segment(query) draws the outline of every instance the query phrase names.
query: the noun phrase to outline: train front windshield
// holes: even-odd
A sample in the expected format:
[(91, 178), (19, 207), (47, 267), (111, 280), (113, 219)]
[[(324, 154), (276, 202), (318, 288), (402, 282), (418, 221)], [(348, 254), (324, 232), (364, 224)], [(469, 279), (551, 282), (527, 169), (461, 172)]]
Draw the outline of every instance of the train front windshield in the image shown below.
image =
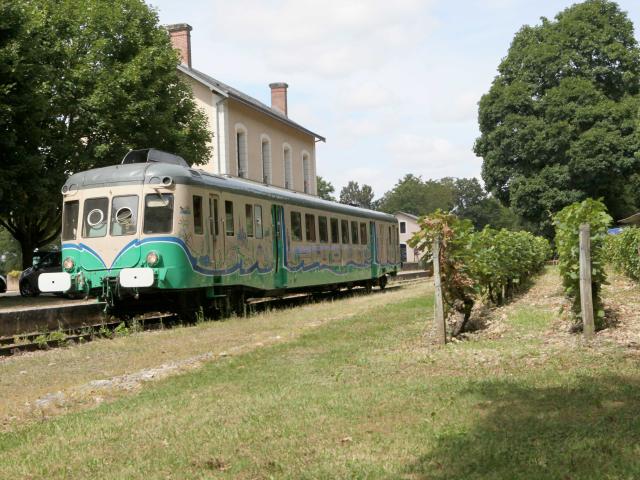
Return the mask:
[(145, 202), (144, 225), (143, 230), (145, 234), (169, 233), (172, 231), (173, 209), (173, 194), (147, 194), (145, 198)]

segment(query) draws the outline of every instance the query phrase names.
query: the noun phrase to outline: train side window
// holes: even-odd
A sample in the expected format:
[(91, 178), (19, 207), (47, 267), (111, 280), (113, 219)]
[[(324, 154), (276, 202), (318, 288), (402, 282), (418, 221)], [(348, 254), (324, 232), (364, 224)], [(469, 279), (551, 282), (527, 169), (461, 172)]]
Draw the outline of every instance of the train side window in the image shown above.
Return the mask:
[(137, 230), (138, 206), (138, 195), (128, 195), (126, 196), (116, 196), (112, 198), (110, 235), (115, 236), (125, 236), (135, 234)]
[(194, 233), (200, 235), (204, 233), (203, 222), (202, 201), (202, 197), (194, 194), (193, 199), (193, 207), (194, 229)]
[(218, 219), (218, 200), (215, 198), (209, 197), (209, 209), (210, 213), (209, 222), (209, 228), (211, 236), (218, 236), (219, 232)]
[(392, 235), (392, 228), (390, 225), (388, 228), (388, 244), (391, 245), (393, 244)]
[(316, 242), (316, 233), (315, 216), (311, 214), (305, 214), (306, 239), (309, 242)]
[(253, 206), (250, 204), (245, 204), (245, 219), (246, 231), (247, 237), (253, 237), (254, 231)]
[(82, 236), (85, 238), (93, 238), (104, 237), (107, 232), (107, 226), (109, 202), (108, 198), (105, 197), (101, 198), (94, 198), (85, 200), (84, 205), (84, 213), (83, 232)]
[(341, 220), (341, 239), (343, 244), (349, 244), (349, 222), (346, 220)]
[(174, 199), (173, 194), (166, 194), (147, 194), (145, 198), (145, 205), (143, 233), (147, 234), (168, 233), (172, 231), (173, 209)]
[(262, 213), (262, 206), (255, 204), (254, 207), (255, 230), (255, 238), (259, 239), (263, 238), (263, 234)]
[(351, 239), (353, 244), (355, 245), (359, 243), (358, 240), (358, 222), (352, 221), (351, 222)]
[(234, 222), (233, 201), (225, 201), (225, 234), (228, 236), (234, 236)]
[(319, 216), (318, 219), (318, 225), (319, 241), (322, 243), (328, 243), (328, 228), (327, 217), (323, 216)]
[(368, 243), (367, 226), (367, 225), (368, 224), (360, 222), (360, 243), (364, 245)]
[(331, 218), (330, 220), (331, 234), (331, 243), (335, 244), (339, 243), (340, 238), (339, 231), (339, 222), (337, 218)]
[(77, 200), (65, 202), (63, 206), (63, 217), (62, 240), (75, 240), (77, 235), (79, 211), (79, 203), (78, 199)]
[(302, 241), (302, 234), (301, 213), (292, 211), (290, 215), (291, 223), (291, 235), (293, 241)]

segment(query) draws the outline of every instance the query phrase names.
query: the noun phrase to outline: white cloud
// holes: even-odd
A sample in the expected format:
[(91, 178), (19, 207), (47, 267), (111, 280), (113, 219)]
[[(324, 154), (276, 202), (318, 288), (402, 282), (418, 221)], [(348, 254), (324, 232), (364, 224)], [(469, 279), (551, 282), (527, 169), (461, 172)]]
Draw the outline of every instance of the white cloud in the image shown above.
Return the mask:
[(426, 178), (459, 177), (467, 177), (478, 176), (480, 161), (472, 151), (470, 146), (455, 144), (444, 138), (424, 136), (411, 133), (403, 133), (394, 137), (386, 146), (393, 165), (399, 171), (404, 171), (422, 175)]
[(434, 120), (448, 122), (471, 122), (477, 119), (478, 104), (481, 94), (477, 92), (453, 92), (449, 95), (444, 95), (433, 98), (432, 116)]

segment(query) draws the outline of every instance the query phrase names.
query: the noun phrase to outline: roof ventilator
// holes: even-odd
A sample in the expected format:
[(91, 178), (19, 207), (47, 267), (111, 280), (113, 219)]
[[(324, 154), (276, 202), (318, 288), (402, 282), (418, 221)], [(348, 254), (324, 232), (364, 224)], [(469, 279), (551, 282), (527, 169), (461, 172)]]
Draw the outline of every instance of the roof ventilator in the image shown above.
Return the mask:
[(182, 166), (188, 168), (189, 166), (185, 160), (180, 156), (152, 148), (147, 149), (131, 150), (126, 154), (121, 163), (123, 164), (146, 163), (156, 162), (157, 163), (167, 163)]

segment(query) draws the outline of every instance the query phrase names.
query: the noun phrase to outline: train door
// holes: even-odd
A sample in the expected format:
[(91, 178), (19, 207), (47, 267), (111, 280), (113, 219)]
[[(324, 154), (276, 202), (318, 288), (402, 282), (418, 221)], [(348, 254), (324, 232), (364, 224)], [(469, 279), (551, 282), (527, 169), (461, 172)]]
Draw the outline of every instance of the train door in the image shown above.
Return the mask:
[(283, 288), (287, 286), (287, 272), (285, 267), (286, 261), (286, 240), (284, 218), (284, 208), (280, 205), (272, 205), (271, 209), (272, 217), (274, 271), (274, 280), (275, 288)]
[(369, 246), (371, 254), (371, 274), (372, 278), (377, 278), (378, 274), (379, 265), (378, 254), (378, 247), (376, 225), (374, 221), (369, 221)]
[(220, 209), (220, 203), (219, 196), (214, 194), (209, 194), (209, 230), (211, 254), (211, 258), (214, 268), (220, 268), (224, 263), (224, 243), (225, 235), (221, 235)]

